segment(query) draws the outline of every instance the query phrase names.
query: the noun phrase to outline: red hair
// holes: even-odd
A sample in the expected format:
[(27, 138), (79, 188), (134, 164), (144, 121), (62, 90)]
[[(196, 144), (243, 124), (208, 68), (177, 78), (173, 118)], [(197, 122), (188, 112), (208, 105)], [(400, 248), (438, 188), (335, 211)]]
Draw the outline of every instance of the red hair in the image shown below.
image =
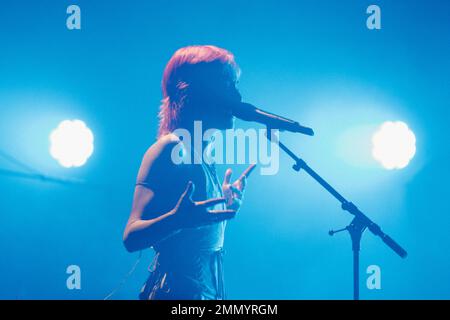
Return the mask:
[(180, 119), (180, 114), (186, 103), (186, 99), (188, 95), (188, 89), (197, 72), (201, 67), (209, 67), (214, 65), (224, 67), (228, 67), (234, 77), (237, 78), (240, 72), (232, 53), (224, 49), (210, 45), (197, 45), (195, 46), (189, 46), (178, 49), (171, 58), (167, 64), (163, 73), (162, 86), (163, 99), (160, 107), (159, 116), (160, 120), (159, 124), (158, 137), (171, 132), (179, 127)]

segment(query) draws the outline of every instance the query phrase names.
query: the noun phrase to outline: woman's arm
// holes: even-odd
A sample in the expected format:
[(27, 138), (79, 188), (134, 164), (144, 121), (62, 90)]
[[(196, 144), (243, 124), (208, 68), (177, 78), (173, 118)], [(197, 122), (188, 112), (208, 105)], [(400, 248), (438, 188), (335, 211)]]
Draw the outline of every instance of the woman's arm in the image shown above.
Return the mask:
[(172, 148), (180, 141), (173, 135), (166, 135), (154, 143), (145, 153), (140, 166), (137, 178), (137, 182), (134, 192), (132, 208), (123, 236), (123, 241), (127, 250), (131, 252), (150, 247), (156, 242), (166, 236), (176, 231), (172, 222), (173, 210), (166, 212), (152, 212), (153, 219), (143, 219), (145, 212), (157, 210), (154, 206), (155, 196), (155, 192), (160, 196), (165, 196), (165, 188), (161, 186), (167, 186), (172, 182), (170, 177), (174, 169), (173, 163), (171, 161), (171, 154)]
[(123, 240), (127, 250), (131, 252), (147, 248), (161, 240), (176, 233), (184, 227), (193, 227), (215, 223), (219, 221), (231, 219), (235, 216), (236, 210), (207, 210), (206, 208), (217, 204), (226, 202), (226, 198), (217, 198), (200, 201), (192, 201), (191, 197), (194, 191), (195, 187), (193, 183), (189, 182), (185, 190), (181, 195), (173, 209), (166, 213), (162, 214), (155, 218), (147, 220), (142, 219), (143, 210), (151, 201), (154, 195), (151, 190), (137, 185), (134, 200), (132, 213), (125, 229)]
[[(181, 181), (176, 172), (175, 166), (171, 160), (172, 147), (180, 141), (169, 134), (157, 141), (145, 154), (138, 175), (138, 183), (135, 188), (131, 213), (124, 232), (123, 241), (127, 250), (131, 252), (147, 248), (187, 227), (193, 227), (216, 222), (221, 220), (233, 218), (236, 212), (235, 210), (207, 210), (206, 208), (226, 201), (225, 197), (194, 202), (191, 198), (195, 188), (194, 184), (190, 182), (180, 196), (174, 198), (173, 194), (174, 190), (181, 190), (174, 185)], [(156, 212), (159, 206), (153, 205), (157, 195), (159, 203), (166, 201), (173, 201), (173, 208), (165, 212)], [(144, 219), (144, 212), (151, 212), (152, 219)], [(171, 208), (170, 204), (165, 208)]]
[(135, 191), (132, 210), (124, 232), (123, 239), (124, 244), (127, 251), (132, 252), (150, 247), (160, 240), (165, 238), (175, 233), (181, 229), (176, 223), (176, 219), (174, 219), (175, 210), (173, 209), (168, 212), (163, 213), (155, 218), (147, 220), (142, 219), (144, 208), (148, 206), (154, 197), (154, 193), (151, 189), (137, 185)]

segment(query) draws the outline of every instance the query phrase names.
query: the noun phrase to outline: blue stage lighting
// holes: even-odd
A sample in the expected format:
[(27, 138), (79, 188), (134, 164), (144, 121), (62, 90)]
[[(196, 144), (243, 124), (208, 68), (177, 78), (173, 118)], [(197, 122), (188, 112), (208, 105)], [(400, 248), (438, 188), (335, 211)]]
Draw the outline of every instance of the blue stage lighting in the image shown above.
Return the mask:
[(387, 169), (401, 169), (406, 167), (414, 156), (416, 151), (416, 139), (414, 134), (408, 127), (406, 123), (399, 121), (394, 122), (388, 121), (383, 123), (380, 127), (374, 134), (372, 138), (372, 154), (375, 159), (382, 164), (383, 167)]
[(94, 139), (92, 131), (88, 128), (84, 122), (80, 120), (65, 120), (60, 123), (56, 129), (54, 129), (50, 135), (50, 155), (57, 160), (61, 166), (69, 168), (70, 167), (79, 167), (85, 164), (88, 158), (92, 155), (94, 148), (93, 141)]

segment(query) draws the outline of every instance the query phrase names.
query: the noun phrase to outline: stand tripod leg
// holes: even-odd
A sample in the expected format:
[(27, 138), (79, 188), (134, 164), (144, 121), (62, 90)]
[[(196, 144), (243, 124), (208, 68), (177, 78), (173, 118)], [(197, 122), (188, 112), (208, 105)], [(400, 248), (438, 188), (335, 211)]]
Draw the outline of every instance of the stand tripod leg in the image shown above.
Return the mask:
[(354, 250), (353, 253), (353, 261), (354, 283), (353, 281), (354, 287), (354, 292), (353, 299), (355, 300), (359, 300), (359, 250)]
[(359, 300), (360, 296), (359, 285), (359, 265), (360, 249), (360, 245), (361, 237), (366, 227), (361, 221), (358, 217), (355, 217), (350, 224), (346, 229), (349, 233), (352, 241), (353, 261), (353, 300)]

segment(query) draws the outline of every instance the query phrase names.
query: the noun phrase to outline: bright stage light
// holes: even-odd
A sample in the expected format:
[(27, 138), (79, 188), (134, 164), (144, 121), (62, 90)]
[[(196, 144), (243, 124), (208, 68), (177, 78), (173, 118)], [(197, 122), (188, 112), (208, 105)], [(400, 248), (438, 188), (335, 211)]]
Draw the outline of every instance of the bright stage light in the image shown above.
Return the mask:
[(54, 158), (64, 167), (79, 167), (85, 164), (88, 158), (92, 155), (94, 147), (93, 144), (93, 136), (92, 132), (82, 120), (65, 120), (60, 123), (56, 129), (54, 129), (50, 135), (50, 155)]
[(394, 122), (388, 121), (382, 124), (378, 130), (372, 137), (372, 154), (375, 159), (382, 164), (383, 167), (387, 169), (401, 169), (406, 167), (414, 156), (416, 151), (416, 139), (414, 134), (404, 122), (398, 121)]

